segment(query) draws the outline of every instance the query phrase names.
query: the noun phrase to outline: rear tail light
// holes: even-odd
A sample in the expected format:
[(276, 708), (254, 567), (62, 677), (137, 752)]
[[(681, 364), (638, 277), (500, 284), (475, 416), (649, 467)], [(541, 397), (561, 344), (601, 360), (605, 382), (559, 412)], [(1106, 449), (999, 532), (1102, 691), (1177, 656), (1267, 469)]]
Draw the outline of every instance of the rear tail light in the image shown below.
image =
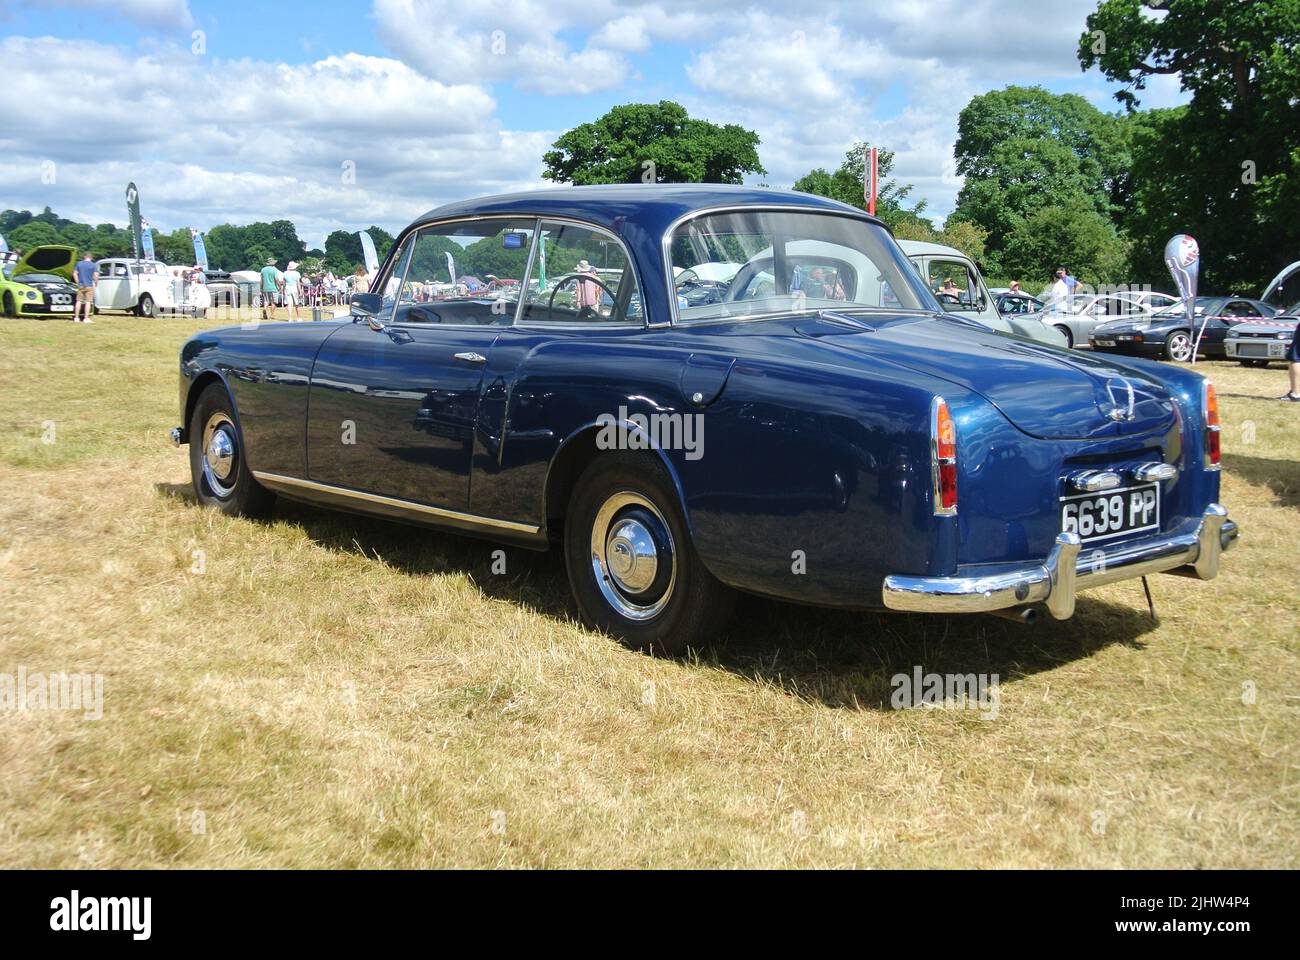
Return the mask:
[(1216, 393), (1212, 383), (1207, 378), (1203, 385), (1203, 412), (1205, 427), (1205, 468), (1211, 470), (1219, 470), (1221, 450), (1220, 443), (1220, 424)]
[(931, 433), (932, 475), (934, 499), (934, 514), (942, 516), (956, 515), (957, 509), (957, 450), (955, 426), (946, 402), (942, 397), (935, 397), (931, 407)]

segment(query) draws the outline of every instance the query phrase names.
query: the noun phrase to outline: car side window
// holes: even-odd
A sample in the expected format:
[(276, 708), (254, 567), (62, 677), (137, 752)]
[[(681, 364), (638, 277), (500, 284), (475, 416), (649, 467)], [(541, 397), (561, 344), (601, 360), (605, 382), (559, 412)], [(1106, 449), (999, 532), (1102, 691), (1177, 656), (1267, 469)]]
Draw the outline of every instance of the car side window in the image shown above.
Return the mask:
[(408, 260), (399, 287), (394, 284), (395, 306), (393, 322), (411, 324), (512, 325), (536, 226), (533, 219), (501, 218), (438, 224), (423, 228), (409, 238)]
[(1248, 302), (1244, 301), (1236, 301), (1229, 304), (1224, 311), (1224, 315), (1228, 317), (1241, 318), (1260, 318), (1262, 315), (1258, 309)]
[(940, 259), (931, 259), (929, 266), (929, 284), (932, 291), (941, 297), (941, 302), (953, 303), (953, 297), (961, 309), (978, 309), (977, 304), (980, 288), (978, 282), (965, 263), (960, 261)]
[(382, 294), (382, 305), (377, 317), (384, 322), (393, 321), (397, 299), (397, 292), (407, 271), (411, 249), (415, 241), (415, 235), (413, 234), (403, 241), (402, 246), (392, 260), (392, 270), (382, 278), (382, 283), (372, 290)]
[(537, 244), (537, 253), (528, 281), (521, 323), (553, 322), (586, 324), (640, 322), (643, 316), (640, 296), (633, 269), (620, 242), (612, 236), (592, 228), (566, 223), (542, 221)]

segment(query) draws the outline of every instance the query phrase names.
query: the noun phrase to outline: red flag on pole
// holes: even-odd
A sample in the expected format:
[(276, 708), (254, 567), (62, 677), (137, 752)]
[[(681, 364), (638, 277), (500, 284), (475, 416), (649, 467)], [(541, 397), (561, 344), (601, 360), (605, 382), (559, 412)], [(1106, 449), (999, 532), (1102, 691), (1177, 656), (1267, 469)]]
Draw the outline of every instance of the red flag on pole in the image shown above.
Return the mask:
[(871, 147), (864, 159), (864, 197), (867, 205), (866, 209), (869, 214), (875, 215), (878, 189), (877, 181), (878, 173), (878, 153), (877, 148)]

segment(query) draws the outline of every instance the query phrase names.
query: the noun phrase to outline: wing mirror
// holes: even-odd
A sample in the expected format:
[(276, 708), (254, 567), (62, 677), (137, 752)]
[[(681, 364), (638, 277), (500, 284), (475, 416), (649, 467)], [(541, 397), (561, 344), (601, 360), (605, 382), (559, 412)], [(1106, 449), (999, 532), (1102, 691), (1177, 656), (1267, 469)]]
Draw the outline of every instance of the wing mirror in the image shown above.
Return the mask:
[(383, 299), (381, 295), (376, 293), (359, 293), (353, 295), (350, 305), (353, 322), (364, 321), (375, 331), (383, 331), (385, 326), (379, 315), (383, 306)]

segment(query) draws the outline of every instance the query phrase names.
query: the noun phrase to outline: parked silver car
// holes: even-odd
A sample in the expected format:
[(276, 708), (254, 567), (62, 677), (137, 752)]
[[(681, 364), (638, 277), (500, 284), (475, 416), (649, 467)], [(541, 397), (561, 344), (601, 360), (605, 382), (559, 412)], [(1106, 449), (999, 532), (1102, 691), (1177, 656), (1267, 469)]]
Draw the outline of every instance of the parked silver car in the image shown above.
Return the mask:
[[(1163, 300), (1165, 294), (1117, 293), (1075, 296), (1063, 301), (1049, 302), (1045, 311), (1040, 315), (1044, 323), (1049, 324), (1062, 333), (1070, 346), (1087, 344), (1093, 329), (1102, 323), (1128, 317), (1137, 318), (1147, 317), (1170, 305)], [(1167, 298), (1173, 303), (1180, 302), (1173, 298)]]

